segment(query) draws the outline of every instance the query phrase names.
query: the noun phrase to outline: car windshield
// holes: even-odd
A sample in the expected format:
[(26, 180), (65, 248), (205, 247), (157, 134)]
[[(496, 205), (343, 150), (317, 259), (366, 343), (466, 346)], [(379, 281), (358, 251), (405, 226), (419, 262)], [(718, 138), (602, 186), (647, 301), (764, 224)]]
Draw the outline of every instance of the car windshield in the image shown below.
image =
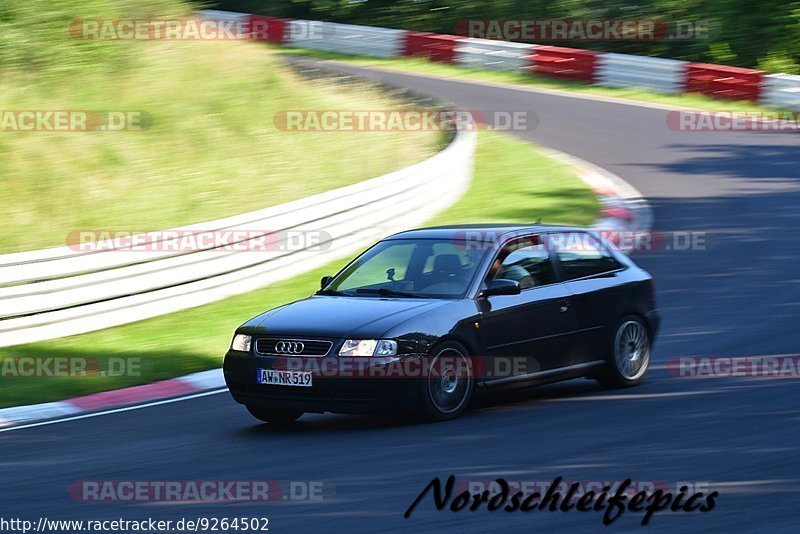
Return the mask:
[(361, 255), (324, 288), (322, 294), (384, 297), (391, 296), (413, 298), (461, 298), (465, 295), (477, 269), (484, 252), (470, 249), (462, 242), (450, 239), (397, 239), (380, 242)]

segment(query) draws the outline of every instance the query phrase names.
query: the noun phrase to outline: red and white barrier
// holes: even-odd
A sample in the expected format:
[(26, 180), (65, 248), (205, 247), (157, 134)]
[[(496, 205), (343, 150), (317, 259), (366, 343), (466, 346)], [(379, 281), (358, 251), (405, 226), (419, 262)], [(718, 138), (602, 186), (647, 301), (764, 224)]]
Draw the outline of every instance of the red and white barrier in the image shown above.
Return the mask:
[(686, 92), (695, 92), (719, 98), (758, 101), (760, 96), (764, 72), (756, 70), (710, 64), (690, 63), (688, 69), (686, 87)]
[(533, 64), (533, 71), (536, 75), (558, 78), (588, 83), (593, 83), (595, 79), (598, 52), (571, 48), (551, 46), (536, 46)]
[(452, 35), (446, 35), (423, 32), (406, 32), (405, 41), (404, 56), (419, 56), (426, 57), (432, 61), (436, 61), (448, 63), (453, 63), (455, 58), (456, 51), (456, 47), (460, 38)]
[(522, 72), (536, 75), (619, 88), (638, 88), (669, 94), (696, 92), (717, 98), (755, 101), (780, 109), (800, 110), (800, 77), (778, 74), (769, 75), (758, 70), (613, 53), (604, 53), (574, 48), (549, 46), (354, 25), (302, 20), (291, 20), (211, 10), (200, 11), (201, 17), (213, 20), (247, 21), (246, 29), (251, 39), (323, 51), (383, 58), (396, 58), (404, 56), (422, 56), (434, 61), (449, 63), (470, 68)]
[(696, 92), (717, 98), (756, 101), (777, 109), (800, 110), (800, 76), (767, 73), (757, 70), (613, 53), (604, 53), (574, 48), (550, 46), (354, 25), (302, 20), (290, 20), (222, 11), (204, 10), (199, 15), (212, 20), (247, 20), (247, 33), (254, 40), (331, 52), (385, 58), (396, 58), (404, 56), (423, 56), (431, 60), (477, 69), (513, 71), (617, 88), (638, 88), (669, 94)]
[(248, 22), (252, 38), (256, 40), (276, 44), (285, 44), (290, 21), (284, 19), (260, 16), (261, 15), (249, 15)]

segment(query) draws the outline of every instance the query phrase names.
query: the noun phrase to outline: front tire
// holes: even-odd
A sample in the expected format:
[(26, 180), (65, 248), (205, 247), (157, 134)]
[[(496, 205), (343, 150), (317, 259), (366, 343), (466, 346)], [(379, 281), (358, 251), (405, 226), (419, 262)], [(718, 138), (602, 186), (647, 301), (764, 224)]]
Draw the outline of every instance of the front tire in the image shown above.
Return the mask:
[(613, 333), (604, 371), (598, 378), (599, 382), (606, 387), (615, 388), (629, 387), (637, 385), (642, 382), (649, 367), (652, 345), (649, 331), (645, 323), (638, 316), (627, 316), (618, 323)]
[(301, 417), (305, 412), (293, 410), (284, 410), (268, 409), (246, 405), (246, 407), (251, 415), (263, 422), (279, 425), (287, 425), (292, 423)]
[(461, 343), (450, 341), (438, 345), (433, 351), (430, 360), (429, 373), (420, 383), (420, 399), (418, 413), (423, 420), (430, 421), (443, 421), (457, 418), (464, 412), (470, 401), (474, 388), (474, 381), (473, 370), (467, 349)]

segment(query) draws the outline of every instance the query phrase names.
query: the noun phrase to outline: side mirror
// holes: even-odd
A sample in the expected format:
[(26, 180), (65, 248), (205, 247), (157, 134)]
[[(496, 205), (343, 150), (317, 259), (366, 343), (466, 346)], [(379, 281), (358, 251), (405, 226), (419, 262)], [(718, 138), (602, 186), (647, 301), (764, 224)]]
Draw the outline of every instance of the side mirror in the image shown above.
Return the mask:
[(517, 295), (521, 293), (521, 287), (518, 281), (507, 279), (495, 279), (489, 283), (488, 287), (478, 296), (483, 298), (500, 295)]
[(332, 280), (334, 276), (326, 275), (321, 278), (320, 284), (320, 288), (321, 290), (325, 288)]

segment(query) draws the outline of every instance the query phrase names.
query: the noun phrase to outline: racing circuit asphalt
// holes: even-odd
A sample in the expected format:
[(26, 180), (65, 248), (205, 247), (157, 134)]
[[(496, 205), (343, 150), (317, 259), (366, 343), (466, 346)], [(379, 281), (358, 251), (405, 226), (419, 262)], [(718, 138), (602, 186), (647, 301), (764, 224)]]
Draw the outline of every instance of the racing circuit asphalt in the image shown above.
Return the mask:
[[(605, 392), (589, 380), (573, 381), (482, 401), (457, 421), (420, 426), (405, 418), (307, 415), (288, 430), (258, 424), (225, 393), (123, 413), (0, 434), (1, 517), (81, 519), (268, 516), (272, 532), (526, 531), (605, 531), (600, 513), (437, 511), (428, 497), (408, 520), (402, 513), (432, 478), (535, 480), (623, 480), (707, 482), (721, 494), (712, 513), (657, 513), (647, 528), (651, 531), (713, 532), (726, 531), (796, 532), (800, 470), (800, 402), (796, 380), (754, 379), (690, 379), (673, 377), (662, 367), (669, 357), (692, 355), (759, 355), (799, 353), (800, 341), (800, 145), (797, 133), (689, 133), (669, 130), (664, 110), (339, 65), (336, 70), (371, 76), (482, 112), (528, 110), (539, 115), (536, 129), (514, 134), (598, 164), (634, 184), (652, 203), (655, 230), (709, 232), (710, 250), (637, 252), (635, 259), (655, 276), (663, 322), (648, 380), (640, 388)], [(70, 499), (66, 488), (77, 480), (274, 480), (319, 481), (336, 492), (320, 502), (189, 504), (80, 503)], [(618, 531), (638, 530), (641, 515), (627, 512), (611, 527)]]

